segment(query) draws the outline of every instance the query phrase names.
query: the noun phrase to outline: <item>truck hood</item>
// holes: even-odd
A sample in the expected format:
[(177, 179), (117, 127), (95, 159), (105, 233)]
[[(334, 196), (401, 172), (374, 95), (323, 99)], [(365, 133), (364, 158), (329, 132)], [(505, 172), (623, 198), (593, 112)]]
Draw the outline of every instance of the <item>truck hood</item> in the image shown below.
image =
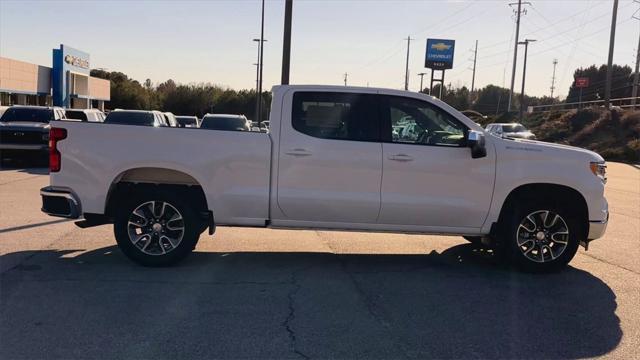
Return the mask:
[(597, 153), (589, 150), (577, 147), (566, 145), (526, 139), (500, 139), (507, 150), (513, 150), (528, 151), (532, 153), (544, 154), (548, 156), (556, 157), (557, 156), (575, 159), (582, 159), (595, 162), (601, 162), (605, 160)]
[(18, 122), (0, 122), (0, 130), (28, 131), (35, 131), (48, 132), (50, 128), (50, 123), (34, 122), (24, 122), (20, 121)]

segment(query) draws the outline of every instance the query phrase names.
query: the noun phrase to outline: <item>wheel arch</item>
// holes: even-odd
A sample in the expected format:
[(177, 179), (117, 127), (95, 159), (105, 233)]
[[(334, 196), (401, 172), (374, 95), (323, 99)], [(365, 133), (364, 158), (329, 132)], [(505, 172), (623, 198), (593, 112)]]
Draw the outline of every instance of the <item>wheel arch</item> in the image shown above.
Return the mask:
[(120, 172), (111, 182), (107, 193), (107, 197), (105, 203), (105, 215), (112, 217), (116, 208), (121, 201), (128, 198), (138, 191), (153, 191), (162, 190), (180, 194), (188, 199), (189, 203), (193, 204), (197, 211), (204, 212), (209, 212), (212, 210), (208, 202), (202, 186), (198, 180), (185, 172), (178, 170), (160, 167), (135, 167)]
[(588, 206), (585, 197), (577, 190), (569, 186), (551, 183), (527, 183), (519, 186), (513, 189), (506, 197), (501, 208), (498, 219), (498, 223), (503, 222), (510, 209), (519, 201), (524, 201), (538, 199), (542, 196), (546, 197), (550, 197), (558, 202), (566, 202), (575, 205), (571, 207), (575, 210), (582, 227), (582, 237), (586, 238), (589, 227), (589, 221)]

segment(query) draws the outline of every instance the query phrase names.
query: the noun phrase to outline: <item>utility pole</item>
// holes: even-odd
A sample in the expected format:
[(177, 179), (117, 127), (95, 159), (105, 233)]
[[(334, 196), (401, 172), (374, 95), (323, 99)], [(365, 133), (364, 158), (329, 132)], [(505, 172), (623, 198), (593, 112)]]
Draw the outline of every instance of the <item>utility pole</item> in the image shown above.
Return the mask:
[(606, 76), (605, 93), (604, 106), (608, 109), (610, 104), (611, 90), (611, 86), (613, 70), (613, 57), (615, 34), (616, 23), (618, 4), (618, 0), (613, 0), (613, 7), (610, 37), (609, 50), (607, 71)]
[(259, 70), (258, 100), (257, 111), (258, 118), (256, 119), (259, 125), (262, 121), (262, 95), (263, 73), (263, 62), (264, 34), (264, 14), (265, 0), (262, 0), (261, 21), (260, 49)]
[(410, 36), (404, 40), (407, 40), (407, 52), (406, 59), (405, 78), (405, 84), (404, 89), (405, 91), (408, 90), (409, 80), (409, 63), (410, 45), (410, 41), (412, 40)]
[(553, 103), (553, 99), (555, 87), (556, 68), (558, 62), (557, 59), (554, 59), (553, 62), (553, 68), (552, 83), (550, 88), (551, 92), (550, 96)]
[[(635, 109), (636, 105), (636, 99), (638, 95), (638, 89), (640, 81), (640, 72), (639, 74), (640, 66), (640, 36), (639, 34), (638, 46), (636, 52), (636, 58), (634, 78), (633, 86), (632, 91), (632, 102), (631, 100), (632, 109)], [(635, 19), (640, 20), (640, 14), (637, 16), (633, 15)]]
[(348, 75), (349, 74), (345, 72), (343, 76), (344, 84), (344, 86), (347, 86)]
[(416, 75), (420, 76), (420, 87), (419, 92), (422, 92), (423, 90), (423, 78), (425, 74), (426, 76), (426, 73), (422, 72), (424, 73), (420, 73)]
[(285, 3), (284, 35), (283, 42), (283, 53), (282, 66), (281, 85), (289, 85), (290, 63), (291, 41), (292, 13), (293, 0), (286, 0)]
[(473, 93), (474, 89), (475, 82), (476, 66), (477, 56), (478, 44), (478, 40), (476, 40), (475, 45), (474, 55), (473, 68), (472, 80), (471, 89), (471, 93)]
[[(519, 34), (520, 20), (522, 12), (522, 5), (532, 5), (528, 2), (523, 2), (520, 0), (516, 3), (510, 3), (509, 6), (513, 6), (517, 4), (516, 19), (516, 30), (514, 46), (514, 52), (513, 61), (511, 82), (508, 103), (507, 111), (511, 111), (512, 99), (514, 91), (515, 78), (517, 61), (517, 55), (519, 39)], [(526, 9), (525, 12), (526, 15)]]
[(254, 65), (256, 66), (256, 96), (255, 115), (254, 120), (255, 118), (258, 122), (260, 108), (259, 110), (259, 107), (260, 100), (259, 91), (259, 79), (260, 73), (259, 75), (260, 63), (260, 50), (262, 42), (258, 39), (253, 39), (254, 42), (257, 42), (257, 61)]
[(520, 109), (519, 116), (520, 122), (522, 122), (524, 114), (524, 97), (525, 87), (526, 71), (527, 59), (528, 45), (530, 42), (534, 42), (537, 40), (530, 39), (526, 39), (522, 42), (517, 43), (525, 46), (524, 61), (523, 67), (522, 86), (520, 97)]

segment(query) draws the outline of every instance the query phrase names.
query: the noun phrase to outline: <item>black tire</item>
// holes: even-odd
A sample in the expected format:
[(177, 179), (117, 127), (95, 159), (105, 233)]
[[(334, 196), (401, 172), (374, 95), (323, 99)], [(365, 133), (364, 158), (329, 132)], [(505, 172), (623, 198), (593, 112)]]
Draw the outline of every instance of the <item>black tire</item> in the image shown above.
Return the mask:
[[(514, 202), (513, 206), (508, 210), (503, 223), (500, 227), (500, 243), (498, 244), (502, 254), (509, 263), (519, 269), (527, 272), (542, 273), (558, 271), (566, 267), (576, 254), (581, 238), (586, 237), (586, 232), (583, 225), (575, 211), (572, 211), (570, 206), (565, 205), (558, 201), (526, 199), (521, 199)], [(565, 227), (569, 234), (563, 234)], [(539, 240), (538, 234), (545, 238)], [(528, 229), (535, 229), (533, 232)], [(539, 226), (534, 226), (537, 222)]]
[[(144, 191), (121, 204), (116, 211), (114, 222), (114, 232), (119, 247), (126, 256), (138, 264), (155, 267), (173, 265), (188, 256), (195, 247), (198, 241), (202, 226), (202, 222), (193, 208), (178, 196), (158, 190), (156, 191)], [(168, 226), (170, 222), (175, 226), (183, 228), (182, 232), (177, 232), (175, 238), (180, 238), (175, 247), (169, 248), (173, 243), (166, 238), (161, 239), (158, 232), (149, 238), (149, 243), (144, 252), (143, 248), (147, 239), (137, 241), (141, 244), (136, 245), (131, 237), (136, 235), (131, 231), (140, 225), (133, 227), (129, 224), (130, 217), (134, 219), (143, 219), (133, 215), (134, 210), (140, 212), (141, 206), (150, 202), (156, 202), (154, 205), (147, 205), (147, 210), (152, 206), (162, 206), (156, 204), (167, 203), (171, 212), (167, 211), (167, 216), (173, 214), (175, 209), (180, 215), (182, 220), (172, 220), (166, 221), (166, 228), (163, 219), (162, 232), (166, 231), (168, 236), (172, 228)], [(149, 254), (153, 250), (160, 254)], [(152, 211), (158, 213), (157, 208)], [(154, 224), (159, 224), (159, 219)], [(152, 224), (149, 228), (155, 226)]]

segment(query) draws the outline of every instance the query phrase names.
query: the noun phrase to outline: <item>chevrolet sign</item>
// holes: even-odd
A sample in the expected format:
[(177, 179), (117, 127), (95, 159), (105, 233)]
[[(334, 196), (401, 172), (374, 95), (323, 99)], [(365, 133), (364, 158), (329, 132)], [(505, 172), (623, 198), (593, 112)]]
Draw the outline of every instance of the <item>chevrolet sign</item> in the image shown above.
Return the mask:
[(427, 39), (425, 62), (425, 67), (437, 70), (451, 69), (453, 66), (455, 40), (435, 39)]
[(66, 55), (64, 59), (64, 61), (68, 64), (85, 69), (89, 69), (89, 61), (85, 59), (80, 58), (76, 56), (70, 55)]

